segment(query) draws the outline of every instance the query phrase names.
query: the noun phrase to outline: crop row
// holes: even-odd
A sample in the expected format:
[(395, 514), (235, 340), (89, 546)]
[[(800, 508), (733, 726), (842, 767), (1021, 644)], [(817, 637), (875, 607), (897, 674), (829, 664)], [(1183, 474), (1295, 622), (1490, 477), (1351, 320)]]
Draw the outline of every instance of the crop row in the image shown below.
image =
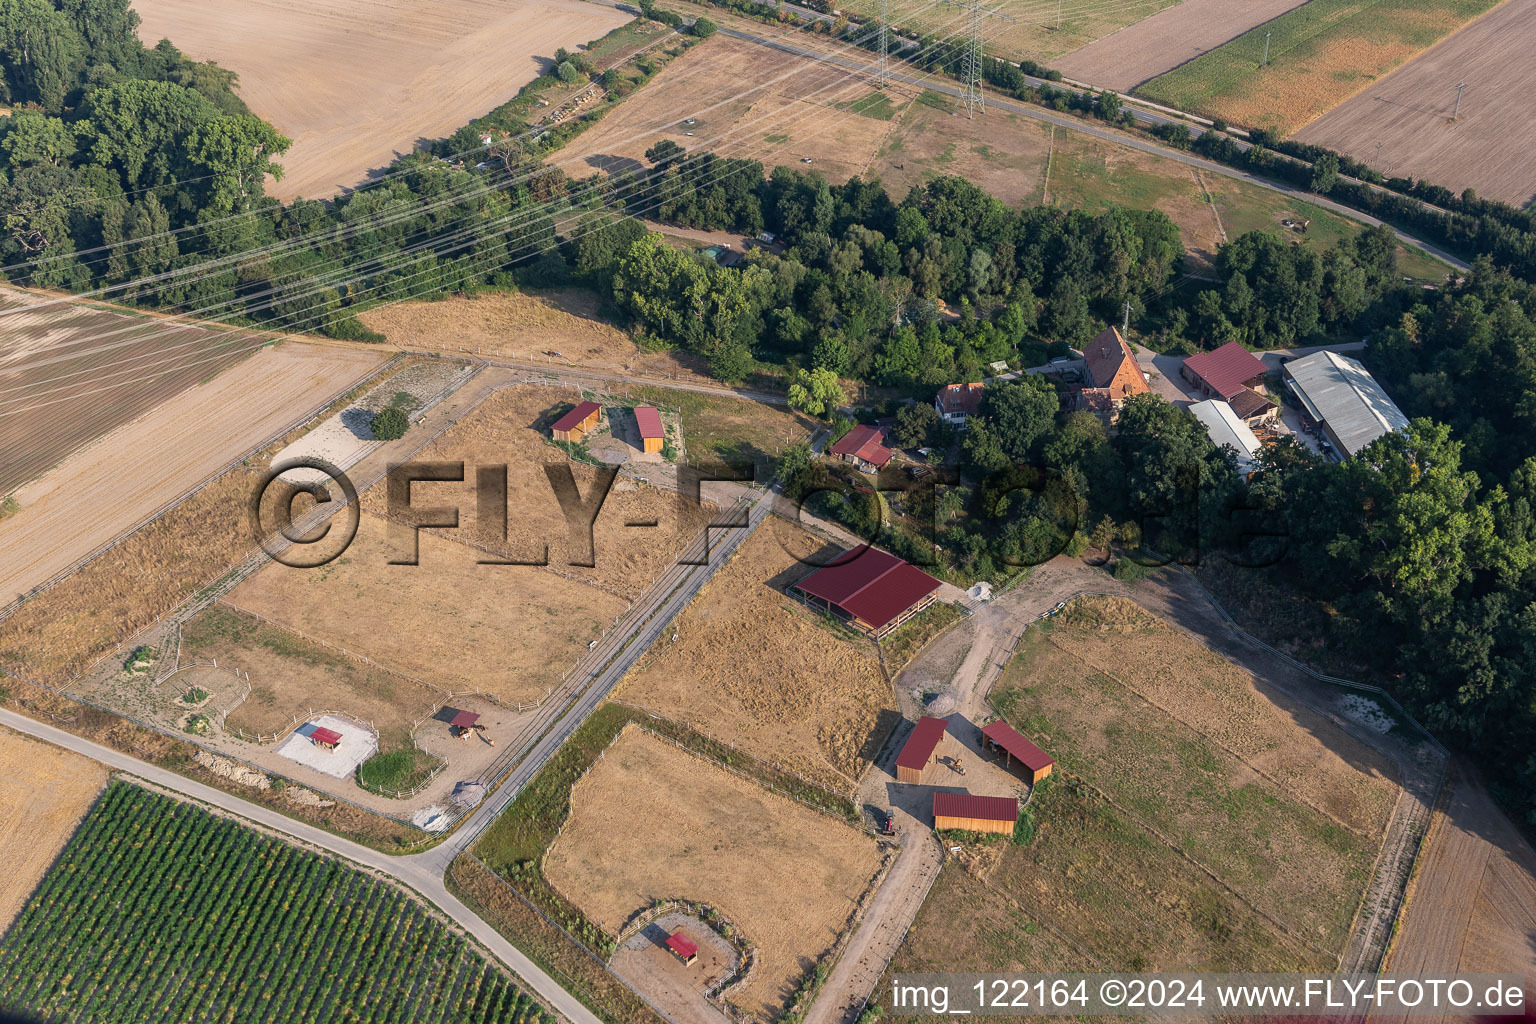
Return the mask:
[(135, 1020), (188, 1021), (378, 1022), (388, 1024), (422, 1021), (511, 1024), (550, 1020), (545, 1012), (459, 937), (402, 892), (335, 859), (286, 845), (236, 823), (124, 782), (111, 784), (0, 942), (0, 1008), (29, 1016), (78, 1022)]

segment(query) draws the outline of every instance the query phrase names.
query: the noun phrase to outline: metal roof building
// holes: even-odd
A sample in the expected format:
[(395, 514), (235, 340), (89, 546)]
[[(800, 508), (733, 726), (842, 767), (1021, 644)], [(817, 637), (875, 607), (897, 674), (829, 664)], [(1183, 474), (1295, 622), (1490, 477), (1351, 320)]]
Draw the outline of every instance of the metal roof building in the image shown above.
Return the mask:
[(1258, 458), (1262, 445), (1247, 424), (1241, 419), (1227, 402), (1216, 399), (1212, 399), (1192, 404), (1188, 409), (1201, 423), (1214, 445), (1219, 448), (1226, 444), (1236, 451), (1239, 472), (1246, 476), (1258, 469)]
[(934, 828), (942, 830), (957, 829), (980, 832), (1012, 834), (1018, 818), (1018, 799), (1010, 797), (991, 797), (960, 793), (936, 792), (933, 797)]
[(601, 407), (595, 402), (584, 400), (555, 421), (551, 428), (552, 435), (557, 441), (579, 442), (590, 431), (596, 427), (599, 421)]
[(898, 755), (896, 762), (898, 781), (915, 784), (921, 782), (921, 776), (946, 732), (948, 723), (943, 719), (924, 716), (919, 721)]
[(1202, 352), (1187, 358), (1182, 367), (1185, 377), (1204, 389), (1207, 394), (1228, 400), (1244, 390), (1249, 382), (1263, 377), (1266, 373), (1265, 365), (1238, 342), (1231, 341), (1210, 352)]
[(1283, 372), (1286, 385), (1299, 401), (1307, 415), (1321, 427), (1341, 457), (1351, 457), (1385, 434), (1406, 428), (1409, 421), (1360, 362), (1334, 352), (1322, 351), (1284, 364)]
[(1016, 758), (1030, 774), (1032, 783), (1038, 782), (1051, 773), (1054, 763), (1052, 758), (1003, 720), (999, 719), (980, 730), (985, 742), (1002, 750), (1010, 762)]
[(665, 441), (665, 434), (659, 412), (655, 407), (647, 406), (634, 407), (634, 414), (642, 442), (642, 451), (647, 452), (661, 452)]
[(895, 556), (865, 544), (845, 552), (830, 564), (809, 574), (789, 589), (813, 607), (835, 614), (852, 626), (877, 639), (881, 638), (932, 603), (941, 582)]

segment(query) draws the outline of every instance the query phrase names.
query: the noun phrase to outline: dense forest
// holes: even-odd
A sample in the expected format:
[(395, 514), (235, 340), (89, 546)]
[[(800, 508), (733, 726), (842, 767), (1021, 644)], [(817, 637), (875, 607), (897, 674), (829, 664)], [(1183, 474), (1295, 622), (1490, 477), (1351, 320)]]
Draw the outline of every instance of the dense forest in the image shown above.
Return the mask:
[[(1174, 224), (1157, 211), (1012, 209), (959, 178), (937, 178), (901, 197), (866, 179), (833, 186), (815, 174), (657, 144), (637, 170), (575, 181), (541, 164), (545, 142), (511, 119), (483, 146), (478, 127), (397, 163), (383, 178), (331, 202), (275, 203), (261, 189), (287, 141), (242, 106), (229, 73), (184, 59), (169, 43), (143, 48), (126, 0), (0, 0), (0, 74), (13, 112), (0, 123), (0, 256), (7, 279), (256, 325), (370, 339), (354, 315), (369, 304), (483, 288), (572, 284), (598, 289), (643, 345), (675, 348), (702, 359), (721, 380), (756, 378), (786, 388), (796, 404), (831, 421), (847, 401), (843, 380), (878, 386), (903, 444), (948, 443), (929, 408), (935, 386), (978, 378), (992, 361), (1027, 362), (1080, 343), (1127, 315), (1146, 341), (1167, 350), (1211, 348), (1230, 339), (1265, 348), (1369, 334), (1366, 360), (1414, 422), (1347, 463), (1320, 463), (1295, 444), (1268, 449), (1263, 470), (1245, 482), (1190, 415), (1151, 395), (1130, 401), (1113, 432), (1089, 413), (1062, 413), (1054, 390), (1033, 379), (991, 388), (954, 464), (934, 474), (956, 486), (908, 489), (893, 499), (893, 525), (883, 526), (857, 480), (836, 484), (842, 515), (910, 558), (931, 554), (979, 579), (1060, 551), (1116, 545), (1143, 558), (1230, 558), (1326, 608), (1325, 638), (1339, 650), (1369, 650), (1370, 668), (1443, 738), (1478, 753), (1508, 804), (1536, 817), (1536, 556), (1536, 331), (1518, 218), (1469, 197), (1440, 197), (1487, 238), (1487, 255), (1464, 280), (1433, 291), (1400, 282), (1391, 232), (1373, 228), (1319, 253), (1258, 231), (1221, 247), (1213, 281), (1183, 279), (1184, 254)], [(636, 218), (778, 236), (731, 268), (664, 244)], [(781, 476), (800, 491), (826, 484), (802, 447), (789, 450)], [(569, 53), (551, 69), (564, 78), (597, 73)], [(1117, 119), (1116, 105), (1100, 96), (1087, 115)]]

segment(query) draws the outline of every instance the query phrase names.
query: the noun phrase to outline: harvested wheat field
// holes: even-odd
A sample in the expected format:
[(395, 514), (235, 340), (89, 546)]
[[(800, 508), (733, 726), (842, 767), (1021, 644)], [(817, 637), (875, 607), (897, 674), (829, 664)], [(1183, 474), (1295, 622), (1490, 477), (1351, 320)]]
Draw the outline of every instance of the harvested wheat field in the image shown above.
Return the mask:
[(142, 22), (139, 35), (149, 45), (166, 36), (194, 59), (211, 60), (239, 74), (238, 92), (252, 110), (294, 140), (282, 162), (285, 176), (267, 191), (280, 199), (325, 198), (363, 181), (415, 147), (419, 140), (440, 138), (509, 99), (537, 75), (559, 47), (576, 48), (631, 20), (629, 15), (614, 8), (572, 0), (462, 0), (449, 4), (416, 0), (134, 0)]
[[(1462, 25), (1493, 7), (1497, 0), (1311, 0), (1140, 86), (1136, 94), (1183, 109), (1289, 135), (1419, 54)], [(1270, 64), (1261, 67), (1267, 34), (1269, 38)], [(1451, 93), (1458, 78), (1445, 86)]]
[[(293, 627), (449, 691), (482, 690), (512, 703), (540, 698), (627, 607), (626, 599), (539, 567), (477, 564), (487, 553), (437, 534), (422, 532), (419, 565), (389, 565), (399, 553), (384, 519), (364, 514), (355, 540), (344, 555), (318, 569), (291, 568), (273, 561), (226, 596), (229, 604)], [(373, 717), (367, 708), (342, 707), (356, 714)]]
[(224, 719), (227, 730), (273, 738), (271, 734), (285, 732), (312, 711), (339, 711), (374, 725), (376, 731), (398, 733), (429, 713), (444, 696), (443, 692), (329, 650), (281, 628), (248, 616), (237, 608), (219, 602), (187, 621), (182, 630), (182, 662), (216, 663), (249, 676), (250, 695)]
[[(687, 149), (758, 160), (768, 168), (781, 164), (801, 167), (804, 161), (834, 183), (864, 172), (892, 126), (894, 113), (916, 97), (916, 88), (892, 83), (883, 102), (870, 99), (875, 91), (867, 75), (716, 34), (680, 57), (596, 124), (552, 157), (549, 161), (577, 179), (598, 171), (615, 173), (647, 167), (643, 153), (665, 137)], [(695, 124), (681, 124), (689, 116)]]
[[(1298, 140), (1344, 152), (1389, 175), (1426, 180), (1458, 192), (1471, 187), (1480, 195), (1522, 207), (1536, 198), (1536, 175), (1529, 155), (1536, 142), (1536, 120), (1528, 116), (1528, 99), (1536, 90), (1536, 61), (1530, 57), (1530, 42), (1536, 34), (1536, 2), (1509, 0), (1296, 133)], [(1457, 120), (1452, 122), (1457, 83), (1467, 83)]]
[[(383, 364), (387, 354), (353, 347), (289, 342), (263, 349), (210, 380), (189, 389), (120, 426), (15, 494), (21, 511), (0, 521), (0, 606), (47, 579), (148, 518), (256, 446), (293, 427)], [(49, 410), (48, 423), (55, 423), (56, 410)]]
[(1164, 73), (1301, 4), (1306, 0), (1185, 0), (1051, 61), (1051, 67), (1070, 79), (1125, 93), (1143, 82)]
[(384, 334), (391, 343), (403, 348), (455, 355), (463, 353), (568, 365), (605, 367), (671, 375), (689, 372), (671, 352), (643, 352), (626, 333), (602, 316), (602, 300), (589, 289), (570, 288), (538, 293), (495, 291), (469, 297), (457, 296), (437, 301), (397, 303), (367, 311), (359, 318), (369, 327)]
[(4, 933), (104, 787), (109, 773), (99, 763), (0, 727), (0, 862), (6, 865), (6, 880), (0, 887), (0, 934)]
[[(460, 526), (444, 535), (482, 545), (510, 559), (532, 561), (547, 554), (549, 566), (543, 572), (579, 582), (629, 601), (642, 594), (704, 525), (714, 510), (684, 502), (677, 494), (622, 479), (615, 481), (588, 533), (571, 530), (544, 467), (568, 467), (584, 500), (591, 498), (597, 467), (577, 462), (547, 440), (549, 422), (585, 396), (572, 387), (525, 384), (501, 389), (419, 454), (415, 462), (464, 461), (465, 483), (419, 483), (412, 488), (414, 506), (455, 505), (460, 509)], [(478, 468), (507, 464), (507, 502), (510, 524), (504, 541), (493, 523), (482, 526), (476, 519), (476, 478)], [(387, 512), (386, 488), (374, 487), (362, 495), (363, 508), (380, 516)]]
[(736, 744), (762, 760), (781, 765), (842, 793), (852, 789), (894, 718), (894, 697), (871, 644), (835, 631), (781, 591), (811, 570), (797, 559), (816, 553), (822, 545), (803, 530), (775, 520), (748, 538), (675, 623), (676, 642), (664, 635), (619, 685), (615, 694)]
[(560, 893), (611, 935), (636, 911), (659, 899), (686, 898), (714, 907), (758, 949), (759, 960), (751, 981), (729, 998), (756, 1020), (771, 1020), (779, 1014), (812, 962), (830, 947), (847, 925), (881, 865), (877, 844), (871, 838), (831, 818), (720, 769), (631, 725), (626, 727), (593, 768), (571, 790), (571, 816), (543, 860), (544, 875)]

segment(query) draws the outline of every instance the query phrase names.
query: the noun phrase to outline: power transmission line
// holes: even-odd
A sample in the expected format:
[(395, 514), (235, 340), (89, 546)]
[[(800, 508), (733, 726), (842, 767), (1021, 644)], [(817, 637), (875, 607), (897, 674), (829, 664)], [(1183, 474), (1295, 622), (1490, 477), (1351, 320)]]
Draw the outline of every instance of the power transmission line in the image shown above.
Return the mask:
[(982, 83), (985, 58), (982, 40), (982, 26), (985, 19), (991, 17), (1012, 22), (1017, 20), (995, 8), (984, 8), (981, 0), (946, 0), (946, 2), (966, 7), (968, 15), (968, 26), (965, 55), (962, 71), (964, 91), (961, 101), (965, 107), (968, 117), (974, 118), (976, 110), (985, 110), (985, 104)]

